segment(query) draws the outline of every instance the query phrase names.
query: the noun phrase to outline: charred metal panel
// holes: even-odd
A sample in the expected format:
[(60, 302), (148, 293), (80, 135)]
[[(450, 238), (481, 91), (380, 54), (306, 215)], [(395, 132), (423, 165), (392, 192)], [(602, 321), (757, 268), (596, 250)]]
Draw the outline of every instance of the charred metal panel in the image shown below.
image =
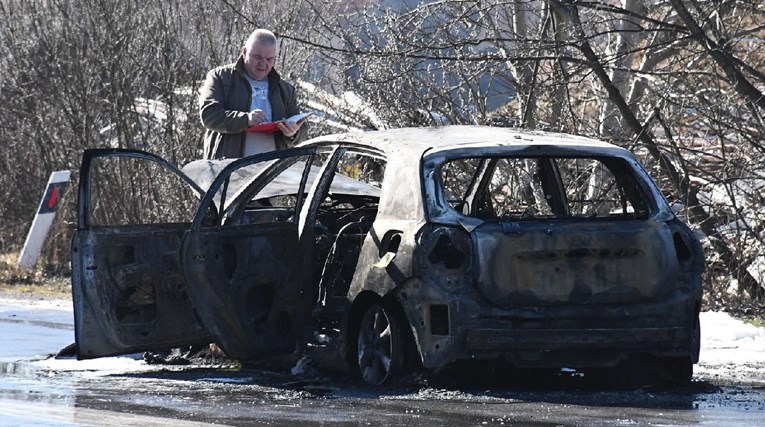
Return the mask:
[[(648, 226), (625, 226), (622, 220), (617, 228), (621, 233), (619, 239), (642, 243), (644, 239), (659, 239), (658, 245), (670, 245), (657, 251), (673, 262), (675, 271), (665, 282), (647, 287), (660, 295), (655, 298), (645, 297), (642, 280), (633, 282), (637, 288), (626, 292), (604, 292), (598, 302), (574, 303), (567, 300), (571, 293), (560, 293), (562, 302), (547, 303), (537, 295), (508, 298), (500, 286), (485, 292), (475, 279), (486, 265), (474, 254), (466, 258), (455, 253), (476, 253), (481, 244), (478, 239), (501, 239), (505, 236), (500, 226), (490, 235), (486, 224), (469, 234), (460, 227), (424, 226), (418, 238), (415, 278), (396, 289), (396, 295), (410, 321), (423, 365), (430, 369), (439, 369), (456, 360), (505, 358), (520, 366), (554, 367), (567, 366), (611, 366), (635, 353), (650, 354), (659, 357), (694, 357), (693, 326), (700, 298), (690, 287), (672, 281), (682, 279), (677, 267), (677, 256), (671, 246), (672, 237), (665, 224), (652, 223)], [(581, 221), (578, 226), (584, 234), (572, 233), (566, 241), (581, 239), (580, 243), (589, 248), (609, 240), (602, 236), (613, 224), (582, 226)], [(583, 268), (591, 268), (598, 262), (582, 260), (591, 253), (581, 247), (568, 255)], [(634, 295), (636, 300), (622, 302), (606, 301)], [(535, 277), (525, 272), (520, 273), (526, 282)], [(444, 334), (444, 313), (447, 318), (448, 331)], [(656, 251), (646, 242), (645, 251)], [(637, 274), (638, 279), (652, 280), (642, 274)], [(570, 268), (569, 262), (561, 262), (562, 266)], [(617, 248), (619, 244), (610, 244), (608, 248)], [(522, 240), (517, 247), (524, 248)], [(499, 296), (487, 295), (493, 291)], [(547, 237), (547, 227), (542, 234)]]
[(412, 221), (417, 223), (425, 219), (424, 197), (420, 175), (420, 154), (413, 155), (409, 150), (392, 146), (387, 153), (387, 162), (385, 174), (382, 185), (383, 191), (380, 200), (380, 209), (378, 215), (379, 219), (395, 221)]
[(588, 367), (608, 367), (637, 354), (659, 357), (684, 357), (693, 360), (695, 335), (698, 331), (694, 324), (696, 300), (694, 295), (680, 290), (675, 291), (656, 301), (634, 304), (571, 305), (509, 309), (490, 309), (470, 301), (460, 300), (456, 305), (463, 305), (462, 311), (479, 315), (461, 319), (458, 335), (462, 336), (462, 345), (454, 349), (457, 358), (473, 357), (478, 358), (502, 357), (512, 361), (519, 367), (556, 367), (565, 366)]
[[(457, 359), (463, 354), (460, 342), (464, 327), (455, 321), (460, 317), (458, 305), (452, 304), (455, 299), (459, 300), (462, 296), (468, 296), (461, 290), (468, 289), (464, 276), (445, 276), (436, 281), (429, 279), (424, 281), (416, 279), (410, 280), (396, 290), (396, 295), (402, 306), (409, 321), (423, 366), (429, 369), (440, 369)], [(444, 334), (444, 325), (448, 329), (448, 333)], [(439, 322), (434, 323), (434, 315)], [(437, 317), (447, 315), (446, 319)]]
[(459, 319), (464, 315), (471, 316), (478, 313), (464, 313), (455, 301), (470, 300), (479, 297), (473, 284), (473, 253), (469, 234), (460, 228), (426, 225), (419, 230), (417, 238), (417, 247), (414, 252), (414, 278), (396, 290), (396, 295), (401, 302), (412, 327), (413, 334), (418, 347), (423, 365), (431, 369), (439, 369), (457, 359), (460, 353), (462, 326)]
[(657, 343), (682, 342), (689, 339), (687, 330), (684, 326), (678, 325), (662, 328), (658, 327), (650, 328), (613, 328), (591, 329), (586, 328), (556, 329), (481, 329), (473, 330), (467, 336), (466, 347), (473, 350), (506, 350), (511, 348), (515, 351), (522, 350), (566, 350), (573, 351), (601, 347), (606, 343), (610, 346), (638, 352)]
[(131, 229), (98, 229), (78, 230), (75, 234), (72, 247), (74, 305), (75, 309), (75, 333), (78, 355), (81, 359), (128, 353), (137, 351), (166, 349), (174, 346), (210, 342), (209, 332), (197, 321), (181, 272), (178, 253), (184, 226), (137, 226)]
[[(75, 335), (78, 358), (88, 358), (155, 349), (164, 349), (174, 346), (209, 342), (210, 334), (198, 321), (190, 301), (181, 271), (179, 256), (180, 241), (189, 224), (177, 223), (169, 224), (163, 223), (139, 225), (91, 228), (90, 217), (95, 206), (91, 205), (94, 160), (101, 158), (129, 158), (145, 161), (179, 177), (178, 183), (190, 186), (199, 197), (204, 192), (176, 167), (155, 155), (137, 150), (109, 149), (91, 149), (84, 152), (80, 172), (78, 203), (78, 228), (72, 240), (72, 280), (75, 321)], [(123, 206), (107, 206), (117, 212)]]
[(680, 265), (681, 273), (683, 278), (682, 282), (691, 287), (698, 293), (699, 299), (701, 296), (701, 275), (705, 267), (703, 250), (700, 241), (691, 229), (677, 218), (674, 218), (666, 224), (671, 229), (675, 252)]
[(303, 257), (298, 244), (296, 226), (292, 223), (274, 223), (238, 227), (218, 228), (190, 232), (184, 242), (183, 254), (185, 273), (194, 305), (205, 325), (213, 332), (216, 341), (230, 357), (247, 360), (278, 354), (290, 353), (295, 350), (298, 339), (302, 339), (310, 319), (306, 316), (315, 298), (315, 291), (306, 288), (307, 257)]
[(377, 218), (364, 241), (357, 265), (355, 274), (349, 290), (348, 297), (351, 301), (360, 293), (365, 290), (370, 290), (382, 296), (401, 284), (412, 276), (413, 266), (413, 252), (416, 247), (415, 236), (421, 224), (413, 221), (391, 221), (381, 220)]
[[(484, 360), (501, 358), (512, 361), (518, 366), (535, 367), (607, 367), (638, 353), (661, 357), (694, 357), (694, 327), (691, 320), (695, 312), (696, 298), (687, 292), (676, 291), (657, 301), (638, 304), (610, 304), (543, 306), (533, 306), (514, 308), (500, 308), (484, 300), (476, 288), (459, 276), (444, 276), (439, 282), (411, 280), (395, 291), (409, 319), (424, 366), (429, 369), (440, 369), (457, 360)], [(447, 307), (449, 329), (447, 336), (433, 329), (433, 306), (443, 313), (442, 303)]]
[(547, 223), (536, 222), (491, 224), (486, 223), (472, 232), (478, 264), (477, 286), (488, 301), (502, 308), (527, 304), (574, 304), (621, 303), (649, 300), (670, 290), (678, 280), (678, 261), (673, 249), (672, 236), (665, 223), (646, 221), (559, 221)]

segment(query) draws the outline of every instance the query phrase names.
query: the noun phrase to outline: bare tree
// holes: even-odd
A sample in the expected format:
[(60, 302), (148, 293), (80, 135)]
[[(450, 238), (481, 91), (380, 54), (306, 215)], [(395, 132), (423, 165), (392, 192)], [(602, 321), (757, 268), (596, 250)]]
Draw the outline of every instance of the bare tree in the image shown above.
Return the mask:
[[(76, 169), (82, 148), (104, 146), (144, 148), (182, 164), (199, 155), (202, 134), (195, 100), (197, 85), (208, 69), (235, 60), (245, 36), (255, 27), (270, 27), (282, 38), (278, 70), (299, 86), (305, 106), (320, 112), (328, 126), (311, 126), (314, 133), (346, 127), (378, 128), (451, 123), (472, 123), (547, 129), (604, 138), (630, 149), (640, 156), (669, 199), (684, 203), (689, 220), (706, 236), (709, 270), (706, 286), (711, 299), (725, 299), (728, 285), (738, 283), (741, 293), (754, 297), (763, 295), (765, 217), (763, 194), (765, 121), (763, 114), (765, 83), (765, 12), (759, 0), (615, 0), (587, 2), (568, 0), (452, 0), (428, 1), (300, 0), (253, 2), (238, 0), (192, 2), (177, 0), (156, 4), (111, 0), (5, 0), (0, 3), (0, 64), (6, 72), (0, 75), (0, 87), (7, 100), (0, 107), (0, 141), (6, 146), (0, 164), (8, 173), (0, 176), (3, 251), (17, 249), (49, 172), (56, 169)], [(65, 248), (69, 237), (63, 230), (52, 247)], [(590, 178), (595, 189), (599, 175), (594, 169)], [(58, 229), (71, 228), (71, 216)]]

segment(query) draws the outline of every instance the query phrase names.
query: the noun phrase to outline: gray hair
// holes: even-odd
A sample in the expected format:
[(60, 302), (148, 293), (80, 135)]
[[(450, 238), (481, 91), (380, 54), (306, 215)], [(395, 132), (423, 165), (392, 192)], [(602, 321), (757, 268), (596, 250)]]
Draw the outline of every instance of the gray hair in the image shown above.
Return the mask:
[(244, 47), (250, 49), (254, 44), (263, 45), (270, 45), (274, 46), (278, 49), (279, 48), (277, 39), (273, 32), (265, 29), (257, 29), (251, 33), (247, 40)]

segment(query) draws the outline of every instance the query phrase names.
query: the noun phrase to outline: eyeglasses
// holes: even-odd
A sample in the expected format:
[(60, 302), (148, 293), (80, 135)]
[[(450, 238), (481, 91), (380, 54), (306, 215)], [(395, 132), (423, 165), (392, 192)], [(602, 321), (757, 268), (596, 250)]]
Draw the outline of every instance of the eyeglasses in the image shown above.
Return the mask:
[(261, 62), (265, 63), (269, 65), (273, 65), (275, 61), (275, 57), (265, 58), (256, 54), (252, 55), (250, 55), (250, 58), (257, 62)]

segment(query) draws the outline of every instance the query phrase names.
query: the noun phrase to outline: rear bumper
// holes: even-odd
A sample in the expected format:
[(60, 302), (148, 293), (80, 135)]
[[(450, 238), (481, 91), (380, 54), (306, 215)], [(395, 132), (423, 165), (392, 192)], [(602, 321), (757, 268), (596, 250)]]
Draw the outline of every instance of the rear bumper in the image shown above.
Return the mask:
[(519, 367), (557, 368), (562, 367), (590, 368), (597, 367), (611, 367), (635, 355), (648, 355), (656, 357), (693, 357), (691, 339), (692, 333), (689, 327), (679, 326), (668, 326), (651, 328), (624, 328), (540, 329), (514, 330), (480, 329), (465, 330), (463, 345), (459, 344), (454, 347), (453, 357), (457, 360), (474, 359), (504, 359)]
[(683, 327), (651, 328), (575, 329), (529, 329), (513, 330), (491, 329), (472, 329), (465, 332), (465, 349), (470, 351), (519, 350), (570, 350), (599, 348), (604, 349), (608, 348), (643, 351), (647, 348), (664, 347), (668, 348), (689, 338), (688, 329)]
[(504, 359), (520, 367), (538, 367), (545, 368), (568, 367), (576, 368), (611, 367), (633, 355), (646, 355), (658, 357), (687, 357), (697, 361), (697, 318), (700, 296), (688, 291), (678, 290), (660, 301), (635, 304), (539, 307), (511, 309), (502, 309), (482, 303), (479, 298), (463, 294), (451, 294), (440, 302), (434, 299), (435, 294), (430, 294), (429, 303), (405, 307), (413, 328), (424, 366), (431, 369), (439, 369), (457, 360), (479, 360)]

